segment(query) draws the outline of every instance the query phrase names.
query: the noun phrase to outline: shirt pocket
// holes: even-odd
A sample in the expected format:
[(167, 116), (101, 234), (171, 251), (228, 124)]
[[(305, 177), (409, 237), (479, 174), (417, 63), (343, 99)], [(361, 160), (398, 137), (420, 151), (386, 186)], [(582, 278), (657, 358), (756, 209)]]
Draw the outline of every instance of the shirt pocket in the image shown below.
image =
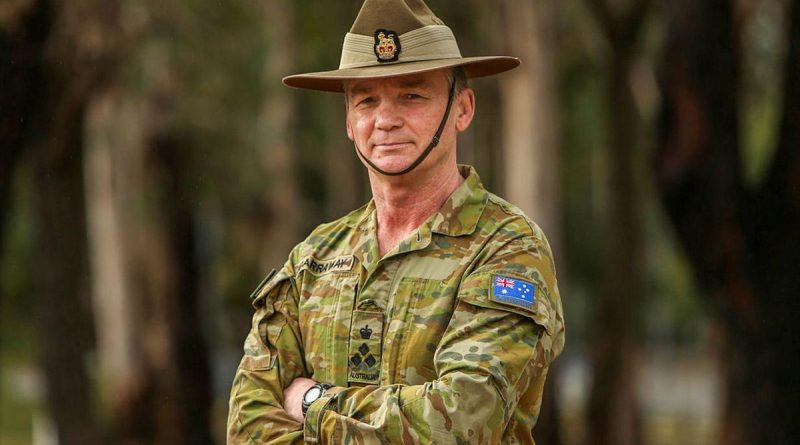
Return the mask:
[(433, 357), (451, 316), (454, 305), (454, 293), (441, 280), (418, 278), (403, 278), (398, 286), (394, 300), (395, 306), (387, 334), (386, 347), (390, 357), (388, 365), (396, 363), (391, 383), (398, 383), (412, 385), (433, 381), (437, 378)]
[(300, 305), (299, 318), (308, 373), (316, 380), (330, 383), (340, 386), (346, 386), (347, 378), (347, 347), (350, 337), (350, 325), (358, 279), (358, 273), (331, 273), (319, 276), (304, 272), (299, 282)]

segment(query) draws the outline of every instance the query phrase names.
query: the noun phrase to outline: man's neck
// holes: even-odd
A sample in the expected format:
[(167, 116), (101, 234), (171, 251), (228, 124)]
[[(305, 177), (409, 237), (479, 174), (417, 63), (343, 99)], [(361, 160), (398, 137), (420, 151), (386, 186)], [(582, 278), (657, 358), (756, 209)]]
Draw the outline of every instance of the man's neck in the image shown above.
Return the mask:
[(419, 175), (420, 181), (409, 180), (410, 178), (383, 180), (385, 178), (372, 178), (371, 183), (377, 216), (377, 236), (379, 245), (380, 255), (383, 256), (392, 249), (440, 208), (447, 199), (464, 180), (457, 168), (454, 164), (452, 169), (448, 169), (438, 174)]

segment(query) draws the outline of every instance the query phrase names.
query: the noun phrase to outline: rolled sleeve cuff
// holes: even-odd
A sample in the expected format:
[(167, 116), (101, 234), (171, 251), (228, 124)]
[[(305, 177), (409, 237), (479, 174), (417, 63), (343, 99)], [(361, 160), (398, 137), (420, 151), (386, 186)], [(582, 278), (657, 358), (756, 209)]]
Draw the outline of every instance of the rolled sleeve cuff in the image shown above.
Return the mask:
[(307, 443), (321, 443), (321, 430), (322, 422), (325, 411), (331, 410), (338, 411), (338, 393), (345, 388), (332, 387), (327, 390), (324, 395), (310, 405), (307, 411), (304, 422), (304, 441)]

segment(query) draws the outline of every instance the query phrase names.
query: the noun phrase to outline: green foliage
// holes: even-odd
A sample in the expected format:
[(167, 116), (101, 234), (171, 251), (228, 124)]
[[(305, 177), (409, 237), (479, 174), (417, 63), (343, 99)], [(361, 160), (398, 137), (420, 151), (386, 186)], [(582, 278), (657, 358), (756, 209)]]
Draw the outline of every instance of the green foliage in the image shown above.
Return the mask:
[(787, 25), (783, 2), (770, 0), (757, 2), (750, 6), (749, 14), (744, 18), (741, 45), (743, 63), (740, 75), (740, 119), (743, 173), (748, 184), (755, 185), (760, 183), (772, 158), (776, 145), (781, 113), (783, 85), (783, 69), (787, 55), (787, 43), (783, 31)]
[(32, 244), (32, 219), (30, 176), (28, 169), (20, 169), (16, 173), (10, 192), (12, 196), (10, 200), (11, 204), (6, 213), (8, 217), (5, 228), (5, 233), (0, 234), (3, 238), (4, 251), (0, 253), (0, 444), (19, 445), (31, 443), (32, 420), (34, 413), (40, 411), (37, 403), (19, 392), (19, 385), (14, 381), (21, 375), (30, 375), (30, 371), (25, 372), (36, 360), (36, 348), (34, 332), (32, 326), (34, 322), (34, 306), (31, 301), (35, 297), (33, 282), (34, 267), (31, 260)]
[[(37, 404), (31, 401), (20, 398), (17, 392), (10, 381), (0, 381), (0, 442), (4, 445), (23, 445), (32, 443), (33, 420), (35, 415), (41, 412), (41, 407)], [(10, 374), (5, 370), (0, 377), (6, 377)]]
[(687, 260), (678, 249), (678, 245), (666, 223), (666, 219), (656, 202), (647, 202), (646, 221), (646, 279), (642, 313), (640, 323), (645, 339), (657, 344), (690, 347), (696, 345), (702, 338), (705, 326), (709, 318), (708, 309), (703, 302), (694, 281), (693, 272)]
[(604, 186), (598, 176), (604, 137), (605, 111), (602, 105), (604, 101), (604, 71), (579, 54), (568, 53), (561, 56), (566, 60), (562, 72), (560, 89), (563, 105), (562, 149), (563, 153), (562, 178), (565, 245), (568, 259), (566, 288), (561, 291), (570, 296), (565, 300), (570, 310), (565, 311), (571, 341), (581, 343), (589, 337), (594, 296), (600, 291), (602, 272), (601, 258), (603, 245), (598, 228), (601, 223), (598, 205)]
[(3, 238), (4, 251), (0, 253), (0, 360), (5, 363), (32, 362), (35, 358), (35, 346), (33, 342), (32, 327), (34, 320), (34, 307), (32, 303), (35, 294), (34, 289), (35, 268), (32, 260), (33, 224), (31, 188), (29, 171), (20, 169), (17, 173), (10, 192), (12, 196), (4, 233), (0, 234)]

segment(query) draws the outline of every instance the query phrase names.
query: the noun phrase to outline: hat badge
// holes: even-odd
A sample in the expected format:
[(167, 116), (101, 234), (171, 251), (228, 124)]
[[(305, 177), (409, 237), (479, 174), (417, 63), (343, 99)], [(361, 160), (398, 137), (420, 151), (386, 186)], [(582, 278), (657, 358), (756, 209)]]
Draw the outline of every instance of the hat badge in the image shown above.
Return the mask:
[(397, 61), (399, 57), (401, 49), (399, 35), (394, 31), (383, 29), (377, 29), (375, 32), (375, 42), (374, 49), (378, 62), (388, 62)]

